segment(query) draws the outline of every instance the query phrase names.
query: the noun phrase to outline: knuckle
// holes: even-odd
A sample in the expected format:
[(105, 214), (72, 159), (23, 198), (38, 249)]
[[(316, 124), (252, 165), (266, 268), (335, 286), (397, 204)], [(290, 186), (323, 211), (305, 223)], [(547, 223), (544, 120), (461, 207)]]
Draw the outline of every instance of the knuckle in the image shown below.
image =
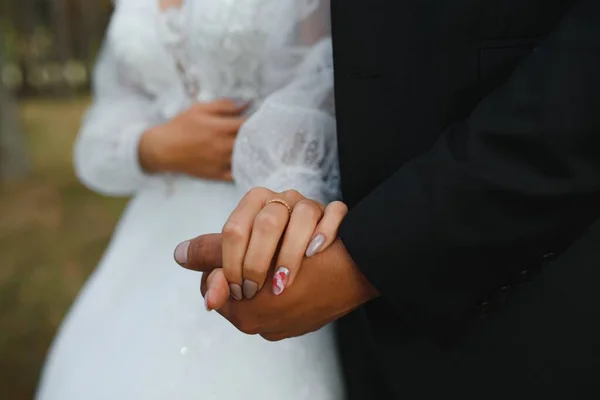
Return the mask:
[(228, 132), (227, 128), (223, 126), (218, 124), (214, 124), (212, 127), (212, 139), (218, 141), (218, 140), (223, 138)]
[(277, 342), (282, 340), (286, 338), (282, 335), (281, 334), (265, 333), (266, 334), (261, 334), (260, 336), (267, 341), (272, 342)]
[(228, 163), (230, 163), (232, 162), (233, 154), (233, 149), (234, 145), (231, 141), (230, 143), (227, 143), (223, 151), (222, 150), (222, 155), (226, 158)]
[(204, 111), (206, 107), (204, 104), (200, 103), (197, 103), (192, 106), (192, 110), (198, 112)]
[(204, 265), (208, 258), (209, 247), (205, 240), (199, 239), (191, 241), (188, 250), (188, 263), (196, 265)]
[(257, 230), (264, 231), (271, 231), (277, 228), (286, 221), (281, 221), (275, 213), (272, 213), (265, 211), (258, 214), (255, 220), (255, 226)]
[(265, 264), (254, 262), (244, 264), (244, 268), (243, 275), (246, 278), (253, 278), (266, 276), (266, 274), (270, 266)]
[(239, 128), (239, 125), (235, 122), (231, 122), (233, 123), (224, 124), (222, 128), (222, 131), (226, 134), (230, 135), (234, 135), (238, 132)]
[(238, 330), (239, 330), (243, 333), (249, 335), (255, 335), (259, 333), (260, 331), (258, 324), (255, 323), (249, 320), (243, 319), (245, 320), (239, 320), (237, 324), (235, 324)]
[(242, 325), (244, 324), (243, 319), (242, 319), (235, 313), (230, 314), (226, 315), (226, 319), (237, 329), (243, 332), (241, 328)]
[(234, 283), (241, 284), (242, 280), (241, 273), (234, 266), (230, 265), (225, 266), (224, 264), (223, 269), (223, 274), (225, 278), (225, 280), (229, 283)]
[(232, 149), (230, 148), (223, 148), (217, 152), (217, 157), (221, 163), (227, 165), (231, 164), (232, 160)]
[(294, 209), (294, 213), (299, 213), (302, 217), (311, 219), (312, 220), (320, 218), (322, 214), (321, 209), (313, 202), (309, 200), (302, 200), (295, 205)]
[(293, 199), (305, 198), (300, 192), (294, 189), (291, 189), (284, 192), (283, 191), (283, 195), (288, 198)]
[(241, 126), (245, 123), (245, 119), (243, 118), (237, 118), (231, 121), (231, 129), (237, 131), (239, 130)]
[(220, 148), (227, 152), (231, 152), (233, 149), (235, 145), (235, 139), (227, 137), (223, 138), (221, 138), (220, 143)]
[(254, 187), (248, 192), (247, 196), (251, 198), (261, 198), (265, 197), (268, 194), (269, 190), (263, 187)]
[(236, 241), (245, 240), (247, 230), (244, 225), (235, 220), (228, 220), (224, 226), (222, 231), (223, 237), (227, 240)]

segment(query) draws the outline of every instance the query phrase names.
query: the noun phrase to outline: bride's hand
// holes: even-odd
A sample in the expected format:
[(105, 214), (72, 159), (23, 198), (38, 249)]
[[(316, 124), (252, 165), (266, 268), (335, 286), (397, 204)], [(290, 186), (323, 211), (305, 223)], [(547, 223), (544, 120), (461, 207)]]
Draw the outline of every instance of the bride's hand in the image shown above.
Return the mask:
[(207, 179), (224, 180), (231, 180), (231, 158), (234, 142), (238, 132), (245, 120), (242, 116), (243, 112), (247, 110), (247, 105), (240, 105), (228, 100), (219, 100), (213, 102), (194, 105), (187, 110), (166, 123), (150, 129), (143, 134), (138, 149), (140, 164), (147, 172), (176, 172)]
[(250, 191), (240, 202), (224, 226), (222, 239), (223, 273), (229, 284), (231, 297), (240, 300), (244, 297), (249, 299), (262, 289), (271, 267), (275, 267), (272, 284), (273, 294), (279, 295), (292, 284), (299, 270), (304, 257), (311, 257), (327, 248), (337, 237), (338, 228), (348, 211), (344, 203), (334, 202), (325, 207), (320, 203), (306, 198), (294, 190), (278, 193), (262, 188), (257, 188)]

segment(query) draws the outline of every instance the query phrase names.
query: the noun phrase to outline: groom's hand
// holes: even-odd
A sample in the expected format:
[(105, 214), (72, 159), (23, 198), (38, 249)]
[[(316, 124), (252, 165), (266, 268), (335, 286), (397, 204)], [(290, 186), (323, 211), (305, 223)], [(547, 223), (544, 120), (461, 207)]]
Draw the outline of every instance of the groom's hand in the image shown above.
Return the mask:
[(322, 253), (310, 258), (305, 259), (294, 284), (280, 296), (275, 296), (271, 290), (261, 290), (253, 300), (237, 301), (229, 298), (229, 287), (221, 269), (216, 267), (221, 263), (221, 250), (220, 235), (205, 235), (192, 240), (189, 246), (187, 268), (206, 272), (202, 284), (202, 293), (207, 301), (208, 308), (218, 307), (217, 311), (241, 331), (247, 334), (259, 334), (268, 340), (280, 340), (305, 334), (317, 330), (328, 323), (337, 319), (377, 296), (377, 292), (357, 268), (347, 252), (342, 242), (338, 240), (329, 248)]

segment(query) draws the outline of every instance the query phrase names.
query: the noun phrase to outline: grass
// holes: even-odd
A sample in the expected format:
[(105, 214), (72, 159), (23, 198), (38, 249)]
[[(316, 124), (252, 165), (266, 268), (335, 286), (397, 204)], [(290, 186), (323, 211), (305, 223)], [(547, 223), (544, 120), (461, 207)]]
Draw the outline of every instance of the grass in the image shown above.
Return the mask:
[(14, 400), (32, 399), (47, 350), (58, 326), (80, 288), (101, 257), (120, 214), (125, 204), (125, 200), (103, 198), (89, 191), (79, 184), (73, 173), (71, 158), (72, 145), (83, 113), (88, 104), (88, 99), (54, 101), (46, 100), (28, 101), (20, 106), (32, 165), (31, 175), (26, 180), (0, 186), (0, 390), (2, 398)]

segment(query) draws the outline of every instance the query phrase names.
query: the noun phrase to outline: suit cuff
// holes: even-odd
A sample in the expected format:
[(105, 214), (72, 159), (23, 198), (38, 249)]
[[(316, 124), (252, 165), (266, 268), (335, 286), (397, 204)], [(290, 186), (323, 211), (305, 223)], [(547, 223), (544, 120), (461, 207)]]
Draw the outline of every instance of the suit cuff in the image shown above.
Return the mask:
[[(428, 196), (416, 175), (401, 170), (349, 211), (339, 230), (339, 235), (351, 257), (368, 280), (381, 294), (382, 298), (405, 318), (415, 324), (433, 326), (446, 325), (464, 317), (478, 304), (479, 300), (470, 288), (476, 281), (479, 288), (494, 287), (497, 283), (493, 277), (486, 274), (467, 276), (471, 266), (462, 270), (460, 265), (449, 269), (448, 265), (455, 265), (453, 261), (446, 259), (448, 239), (436, 229), (435, 207), (427, 202)], [(411, 188), (405, 191), (397, 188)]]

